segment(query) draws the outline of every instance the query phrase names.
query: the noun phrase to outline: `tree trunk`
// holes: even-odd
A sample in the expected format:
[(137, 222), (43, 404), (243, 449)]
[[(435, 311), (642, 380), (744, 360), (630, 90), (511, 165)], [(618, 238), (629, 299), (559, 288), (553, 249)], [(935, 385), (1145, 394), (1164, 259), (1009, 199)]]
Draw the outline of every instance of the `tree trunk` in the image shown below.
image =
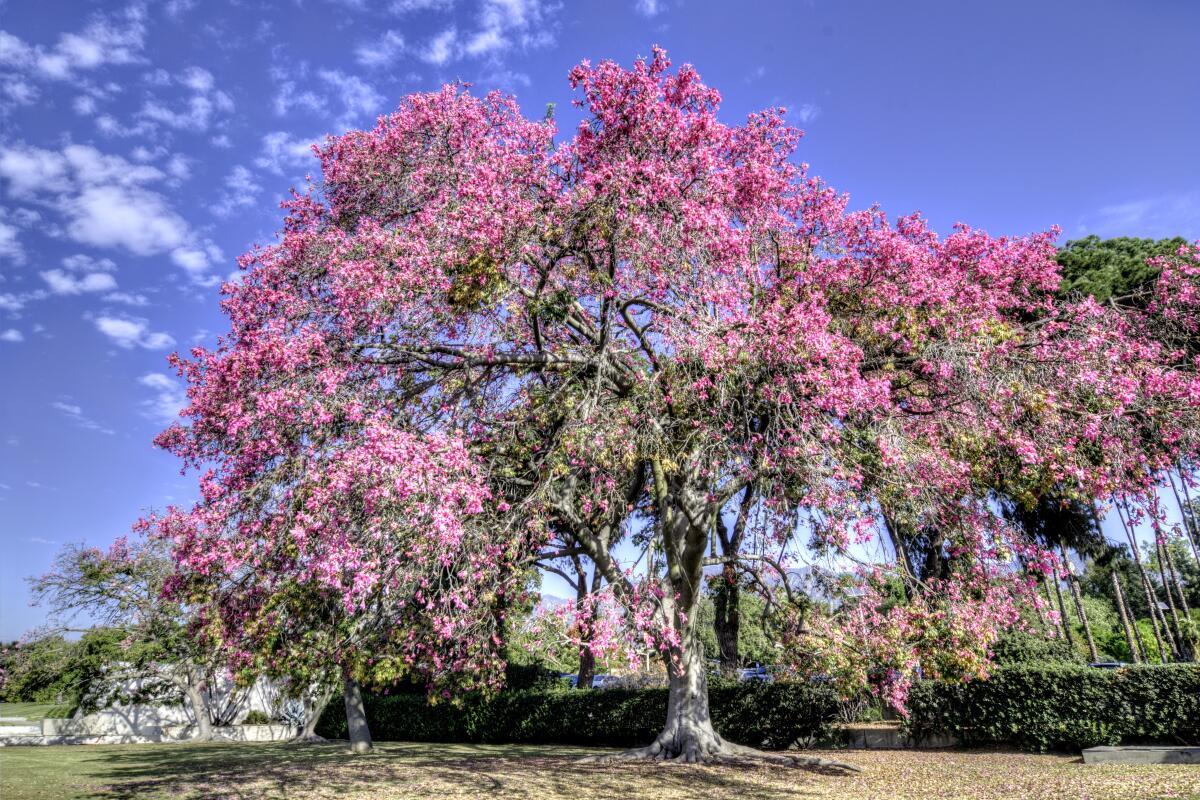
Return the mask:
[(343, 696), (351, 750), (355, 754), (363, 754), (371, 752), (373, 747), (359, 684), (348, 675), (344, 680)]
[(741, 665), (739, 646), (740, 618), (740, 589), (735, 564), (726, 561), (716, 590), (713, 597), (714, 609), (714, 629), (719, 650), (721, 673), (728, 677), (734, 677)]
[(688, 763), (698, 763), (721, 755), (727, 750), (726, 745), (713, 727), (709, 711), (707, 679), (704, 661), (703, 646), (689, 624), (688, 629), (681, 638), (681, 647), (673, 654), (672, 663), (668, 667), (670, 675), (668, 707), (666, 724), (654, 743), (644, 750), (644, 754), (659, 759), (673, 759)]
[(1092, 662), (1098, 661), (1099, 657), (1086, 612), (1083, 605), (1081, 592), (1075, 576), (1065, 547), (1061, 547), (1068, 586), (1080, 621), (1083, 628), (1090, 657)]
[[(1131, 548), (1131, 554), (1137, 569), (1148, 604), (1150, 617), (1161, 664), (1167, 662), (1169, 653), (1164, 644), (1163, 632), (1160, 628), (1158, 619), (1160, 611), (1157, 598), (1153, 590), (1151, 581), (1141, 561), (1140, 551), (1130, 523), (1122, 513), (1121, 508), (1117, 504), (1117, 510)], [(1165, 631), (1168, 636), (1170, 631)]]
[(189, 666), (185, 679), (185, 692), (196, 722), (197, 732), (194, 739), (198, 741), (209, 741), (213, 739), (213, 730), (207, 702), (203, 696), (201, 676), (199, 670)]
[[(1191, 617), (1184, 590), (1175, 566), (1175, 561), (1169, 550), (1169, 541), (1164, 538), (1157, 540), (1160, 564), (1160, 573), (1163, 577), (1165, 591), (1169, 600), (1175, 624), (1181, 660), (1193, 661), (1195, 657), (1195, 648), (1191, 633)], [(1173, 599), (1178, 598), (1178, 605)], [(1173, 587), (1175, 594), (1171, 594)]]
[(1060, 614), (1061, 626), (1067, 643), (1074, 651), (1074, 640), (1061, 589), (1057, 574), (1055, 572), (1052, 583)]
[[(1158, 565), (1158, 570), (1174, 629), (1174, 649), (1177, 660), (1185, 660), (1186, 639), (1184, 630), (1173, 595), (1167, 569), (1164, 542), (1156, 530), (1155, 542)], [(1164, 614), (1164, 625), (1166, 620)]]
[(593, 679), (596, 673), (596, 661), (594, 652), (591, 650), (589, 642), (583, 642), (579, 649), (579, 663), (578, 676), (576, 684), (576, 688), (583, 689), (588, 689), (592, 688)]
[(304, 725), (297, 737), (297, 741), (323, 741), (323, 737), (317, 735), (315, 730), (332, 694), (332, 687), (327, 687), (318, 694), (309, 712)]
[[(1145, 659), (1145, 650), (1136, 628), (1132, 625), (1123, 594), (1118, 576), (1115, 570), (1111, 574), (1117, 607), (1127, 645), (1131, 654), (1132, 663), (1139, 663)], [(1139, 657), (1139, 648), (1142, 652)]]
[[(1179, 510), (1185, 533), (1195, 558), (1200, 563), (1200, 532), (1194, 527), (1195, 520), (1188, 514), (1177, 490), (1173, 478), (1168, 470), (1168, 478), (1176, 504)], [(1186, 484), (1183, 477), (1182, 468), (1178, 468), (1180, 477), (1186, 493)], [(1190, 496), (1187, 503), (1190, 510)]]

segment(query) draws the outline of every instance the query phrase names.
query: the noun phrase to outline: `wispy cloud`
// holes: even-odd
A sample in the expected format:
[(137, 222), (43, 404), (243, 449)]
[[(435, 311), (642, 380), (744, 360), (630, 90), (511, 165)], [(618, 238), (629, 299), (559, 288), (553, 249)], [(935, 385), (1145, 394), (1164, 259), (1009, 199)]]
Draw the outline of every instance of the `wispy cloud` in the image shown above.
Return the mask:
[(1077, 225), (1079, 235), (1094, 234), (1103, 237), (1131, 236), (1135, 237), (1166, 238), (1181, 236), (1191, 240), (1200, 239), (1200, 192), (1171, 193), (1107, 205), (1081, 217)]
[(78, 427), (108, 435), (113, 435), (115, 431), (99, 423), (85, 415), (81, 406), (60, 400), (51, 404), (53, 408), (62, 413)]
[(187, 398), (183, 389), (177, 381), (162, 373), (148, 373), (138, 379), (139, 384), (152, 390), (154, 396), (142, 402), (143, 414), (149, 418), (164, 424), (178, 420), (179, 411), (187, 405)]

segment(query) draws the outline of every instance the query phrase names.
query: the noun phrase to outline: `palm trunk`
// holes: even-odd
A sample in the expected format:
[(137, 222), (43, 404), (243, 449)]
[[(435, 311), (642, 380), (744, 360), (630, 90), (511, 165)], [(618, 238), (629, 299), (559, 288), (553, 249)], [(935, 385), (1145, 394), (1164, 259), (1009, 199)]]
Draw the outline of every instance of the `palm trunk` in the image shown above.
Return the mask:
[(1052, 583), (1058, 606), (1060, 613), (1061, 626), (1067, 643), (1074, 651), (1074, 639), (1059, 582), (1056, 572)]
[(1131, 549), (1131, 554), (1138, 571), (1143, 590), (1146, 596), (1152, 626), (1161, 663), (1167, 663), (1168, 651), (1164, 644), (1163, 632), (1160, 628), (1158, 602), (1149, 577), (1142, 563), (1139, 549), (1130, 524), (1118, 505), (1117, 510), (1128, 539)]
[(1168, 577), (1164, 544), (1156, 529), (1155, 542), (1158, 570), (1174, 629), (1173, 637), (1175, 641), (1173, 649), (1177, 658), (1182, 660), (1186, 642), (1184, 631), (1171, 588), (1171, 583)]
[(367, 719), (359, 685), (353, 678), (346, 676), (344, 680), (343, 696), (351, 751), (357, 754), (371, 753), (373, 747)]
[(1081, 593), (1071, 566), (1066, 550), (1062, 548), (1066, 578), (1079, 619), (1083, 628), (1090, 657), (1092, 662), (1098, 661), (1099, 657), (1087, 615), (1083, 605)]
[(1176, 605), (1172, 604), (1182, 658), (1191, 661), (1195, 659), (1195, 645), (1192, 635), (1192, 622), (1190, 612), (1185, 593), (1176, 568), (1174, 558), (1169, 549), (1169, 542), (1164, 540), (1159, 544), (1160, 550), (1160, 561), (1164, 570), (1164, 586), (1170, 599), (1172, 586), (1179, 601), (1178, 609), (1183, 612), (1181, 616), (1175, 609)]
[[(1129, 649), (1133, 663), (1140, 663), (1145, 657), (1144, 649), (1136, 630), (1131, 623), (1123, 594), (1117, 574), (1114, 569), (1111, 575), (1117, 607), (1127, 645)], [(1143, 653), (1139, 658), (1139, 647)], [(1137, 640), (1135, 647), (1135, 636)]]
[[(1186, 537), (1191, 547), (1194, 557), (1200, 563), (1200, 531), (1195, 528), (1195, 519), (1188, 514), (1177, 490), (1173, 479), (1168, 471), (1168, 478), (1184, 527)], [(1186, 493), (1187, 490), (1180, 468), (1180, 477)], [(1188, 499), (1188, 509), (1192, 508)]]

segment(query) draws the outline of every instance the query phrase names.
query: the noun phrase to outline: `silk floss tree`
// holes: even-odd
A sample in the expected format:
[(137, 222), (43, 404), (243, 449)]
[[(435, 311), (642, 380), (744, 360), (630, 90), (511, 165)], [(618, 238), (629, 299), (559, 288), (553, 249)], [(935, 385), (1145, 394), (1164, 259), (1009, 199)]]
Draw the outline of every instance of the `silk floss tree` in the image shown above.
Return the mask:
[[(903, 497), (908, 513), (953, 532), (972, 569), (938, 596), (951, 617), (1005, 597), (993, 625), (1006, 624), (1023, 584), (1006, 571), (1014, 548), (1032, 548), (994, 515), (982, 487), (1001, 469), (1031, 498), (1048, 485), (1090, 494), (1132, 484), (1145, 466), (1192, 446), (1197, 393), (1194, 372), (1127, 338), (1103, 308), (1057, 309), (1053, 233), (1000, 240), (963, 226), (941, 239), (916, 216), (891, 221), (878, 209), (849, 213), (845, 200), (791, 160), (800, 135), (773, 109), (733, 126), (718, 120), (719, 93), (657, 51), (631, 68), (583, 62), (569, 74), (584, 118), (570, 138), (557, 144), (554, 119), (527, 120), (508, 96), (474, 97), (461, 85), (408, 97), (373, 129), (331, 138), (318, 149), (322, 180), (290, 198), (280, 241), (243, 257), (243, 280), (223, 287), (231, 329), (216, 348), (176, 362), (189, 383), (188, 425), (172, 426), (158, 441), (207, 473), (203, 500), (172, 535), (185, 569), (235, 597), (298, 582), (337, 596), (352, 621), (370, 605), (375, 642), (387, 642), (394, 673), (426, 676), (435, 694), (498, 680), (506, 610), (521, 600), (530, 565), (541, 559), (584, 556), (620, 605), (630, 634), (659, 653), (671, 679), (667, 718), (656, 741), (623, 757), (699, 761), (769, 757), (724, 740), (712, 727), (697, 612), (713, 528), (751, 492), (758, 536), (844, 551), (877, 535), (880, 497)], [(1182, 430), (1136, 465), (1107, 458), (1111, 448), (1134, 440), (1133, 424)], [(223, 631), (236, 642), (266, 612), (256, 606), (224, 616)], [(617, 553), (622, 542), (643, 543), (649, 563), (634, 571)], [(987, 630), (958, 631), (962, 650), (986, 650)]]

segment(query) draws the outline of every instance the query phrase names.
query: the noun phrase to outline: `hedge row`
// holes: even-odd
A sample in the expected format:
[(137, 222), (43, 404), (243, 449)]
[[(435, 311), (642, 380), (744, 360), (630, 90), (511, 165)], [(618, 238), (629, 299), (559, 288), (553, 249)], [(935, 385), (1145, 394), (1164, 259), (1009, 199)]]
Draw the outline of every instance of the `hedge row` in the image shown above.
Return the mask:
[(932, 735), (949, 735), (966, 745), (1007, 744), (1030, 750), (1071, 750), (1103, 745), (1150, 743), (1200, 744), (1200, 665), (1139, 666), (1110, 670), (1063, 664), (1029, 664), (998, 667), (988, 680), (957, 684), (928, 681), (917, 683), (910, 692), (908, 730), (916, 739)]
[[(667, 689), (612, 689), (601, 690), (539, 689), (507, 690), (489, 700), (470, 699), (458, 706), (445, 703), (430, 706), (424, 697), (408, 694), (363, 696), (373, 739), (384, 741), (560, 744), (625, 747), (648, 744), (660, 731), (666, 719)], [(836, 695), (827, 687), (797, 684), (749, 684), (710, 687), (710, 709), (717, 732), (734, 742), (765, 749), (784, 749), (797, 741), (827, 736), (838, 707)], [(341, 702), (335, 699), (325, 710), (316, 731), (327, 738), (347, 738), (346, 722)]]

